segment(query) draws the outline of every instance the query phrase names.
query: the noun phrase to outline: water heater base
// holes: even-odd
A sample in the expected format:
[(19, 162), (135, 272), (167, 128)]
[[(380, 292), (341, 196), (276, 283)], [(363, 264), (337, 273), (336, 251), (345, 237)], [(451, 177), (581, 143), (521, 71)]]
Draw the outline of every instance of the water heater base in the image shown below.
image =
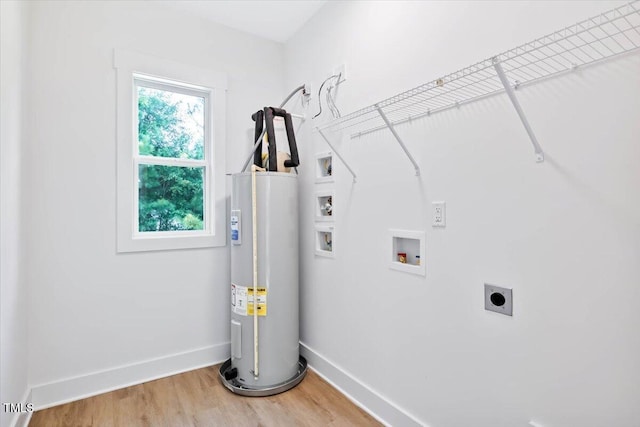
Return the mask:
[(252, 397), (260, 397), (269, 396), (281, 393), (291, 389), (300, 383), (306, 375), (307, 369), (307, 361), (303, 356), (299, 356), (298, 367), (297, 373), (291, 379), (275, 385), (262, 388), (249, 388), (244, 385), (239, 383), (236, 379), (228, 380), (225, 379), (225, 373), (231, 369), (231, 359), (229, 359), (220, 366), (219, 373), (219, 377), (221, 382), (227, 389), (236, 394)]

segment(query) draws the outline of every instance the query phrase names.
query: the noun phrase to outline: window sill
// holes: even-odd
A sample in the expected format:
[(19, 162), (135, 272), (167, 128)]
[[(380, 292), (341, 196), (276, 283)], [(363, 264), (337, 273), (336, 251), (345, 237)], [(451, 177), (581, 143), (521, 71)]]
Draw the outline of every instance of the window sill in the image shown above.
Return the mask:
[(179, 235), (181, 236), (172, 236), (165, 234), (161, 236), (122, 237), (118, 239), (117, 248), (118, 253), (153, 251), (170, 250), (191, 249), (215, 247), (221, 247), (226, 246), (226, 235), (218, 236), (207, 234), (203, 234), (191, 236)]

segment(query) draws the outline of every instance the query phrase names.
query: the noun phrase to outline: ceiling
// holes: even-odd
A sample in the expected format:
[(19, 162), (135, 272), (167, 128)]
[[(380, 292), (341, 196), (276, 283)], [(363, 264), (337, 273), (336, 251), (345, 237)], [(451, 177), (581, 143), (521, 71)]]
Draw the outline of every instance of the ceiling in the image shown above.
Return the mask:
[(162, 1), (163, 4), (173, 9), (200, 16), (213, 22), (225, 25), (229, 27), (278, 42), (285, 42), (307, 22), (324, 4), (328, 0), (266, 0), (262, 1), (254, 0), (185, 0), (181, 1)]

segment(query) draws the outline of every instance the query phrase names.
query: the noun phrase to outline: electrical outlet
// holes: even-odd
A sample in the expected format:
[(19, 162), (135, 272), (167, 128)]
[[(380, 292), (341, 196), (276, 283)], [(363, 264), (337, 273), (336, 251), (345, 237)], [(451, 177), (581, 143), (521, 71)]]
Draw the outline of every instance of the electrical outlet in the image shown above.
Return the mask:
[(513, 303), (512, 296), (512, 289), (484, 283), (484, 290), (485, 310), (492, 311), (505, 315), (512, 316)]
[(340, 79), (336, 82), (336, 84), (340, 84), (346, 80), (346, 66), (345, 64), (341, 64), (341, 65), (334, 67), (332, 75), (340, 75)]
[(433, 210), (433, 220), (432, 227), (446, 227), (446, 205), (444, 201), (432, 202)]

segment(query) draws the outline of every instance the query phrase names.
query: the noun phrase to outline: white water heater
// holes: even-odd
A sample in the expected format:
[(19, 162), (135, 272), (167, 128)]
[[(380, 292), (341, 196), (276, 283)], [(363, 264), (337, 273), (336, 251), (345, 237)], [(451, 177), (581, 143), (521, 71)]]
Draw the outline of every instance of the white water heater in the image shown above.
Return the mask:
[[(234, 393), (250, 396), (267, 396), (285, 391), (300, 383), (306, 373), (306, 361), (299, 354), (299, 318), (298, 191), (296, 174), (272, 171), (252, 167), (252, 172), (245, 172), (232, 175), (232, 189), (230, 218), (231, 242), (231, 357), (220, 367), (220, 377), (224, 385)], [(297, 167), (297, 151), (295, 163)]]

